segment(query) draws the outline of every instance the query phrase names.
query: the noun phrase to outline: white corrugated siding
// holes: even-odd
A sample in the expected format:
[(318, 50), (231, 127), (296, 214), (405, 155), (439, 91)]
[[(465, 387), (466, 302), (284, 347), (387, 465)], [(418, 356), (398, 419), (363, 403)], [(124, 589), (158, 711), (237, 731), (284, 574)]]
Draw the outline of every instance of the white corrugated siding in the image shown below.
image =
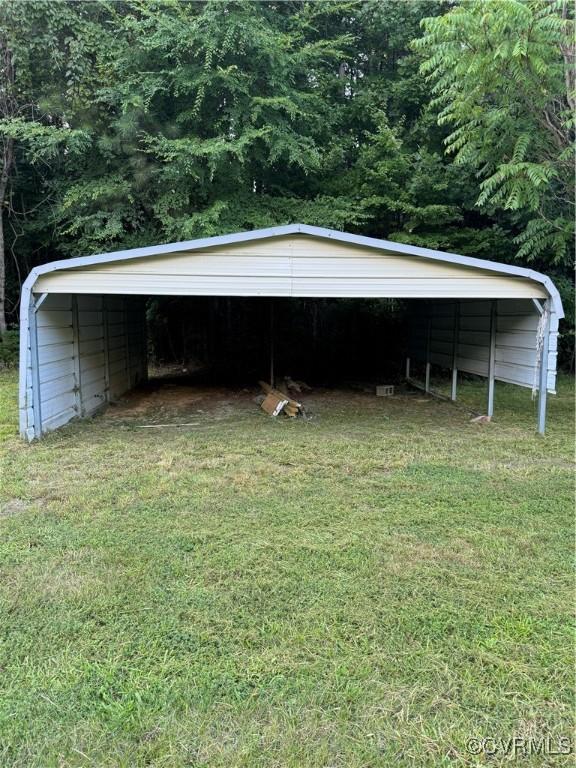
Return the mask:
[[(96, 412), (107, 400), (117, 398), (146, 376), (145, 318), (143, 301), (139, 299), (119, 297), (106, 297), (89, 295), (49, 294), (37, 313), (37, 331), (42, 431), (50, 431), (66, 423), (76, 416), (89, 416)], [(33, 382), (30, 345), (28, 345), (26, 365), (26, 390), (24, 406), (24, 434), (30, 435), (30, 429), (34, 425)]]
[[(412, 323), (409, 348), (409, 356), (424, 363), (428, 358), (431, 363), (451, 369), (455, 357), (455, 367), (460, 371), (488, 376), (490, 341), (491, 301), (471, 301), (416, 303), (412, 305)], [(536, 350), (536, 334), (540, 315), (530, 299), (502, 299), (496, 301), (495, 379), (527, 387), (533, 386), (537, 369)], [(557, 353), (558, 319), (552, 314), (548, 369), (548, 391), (555, 392)]]
[[(39, 366), (40, 395), (43, 429), (47, 430), (54, 429), (68, 421), (76, 415), (75, 402), (75, 390), (72, 299), (71, 295), (48, 295), (37, 315), (38, 358)], [(26, 421), (31, 427), (34, 423), (33, 382), (30, 345), (27, 356), (26, 389), (25, 405), (26, 409)]]
[(291, 296), (312, 297), (421, 297), (542, 298), (547, 295), (541, 285), (526, 278), (499, 274), (491, 271), (397, 254), (303, 235), (293, 235), (181, 253), (151, 256), (53, 272), (39, 277), (34, 290), (42, 292), (161, 295)]

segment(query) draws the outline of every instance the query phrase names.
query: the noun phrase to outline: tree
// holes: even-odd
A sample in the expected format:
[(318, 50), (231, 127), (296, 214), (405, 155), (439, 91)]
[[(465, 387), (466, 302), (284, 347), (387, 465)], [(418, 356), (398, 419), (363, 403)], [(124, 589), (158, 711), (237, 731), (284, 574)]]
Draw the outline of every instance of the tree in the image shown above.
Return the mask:
[[(0, 335), (4, 336), (6, 331), (5, 294), (6, 273), (5, 260), (4, 213), (8, 183), (14, 163), (14, 137), (0, 133), (1, 162), (0, 175)], [(13, 52), (9, 45), (5, 32), (0, 27), (0, 119), (7, 120), (15, 118), (18, 111), (14, 94), (14, 71)]]
[(574, 133), (574, 24), (569, 4), (563, 0), (466, 0), (444, 15), (423, 19), (424, 36), (414, 41), (413, 46), (424, 58), (420, 70), (433, 85), (434, 104), (439, 110), (438, 123), (452, 127), (452, 131), (445, 140), (446, 151), (454, 156), (457, 165), (472, 167), (480, 181), (477, 205), (486, 212), (510, 211), (522, 229), (516, 238), (517, 259), (559, 265), (568, 265), (573, 241), (574, 201), (573, 151)]
[[(21, 175), (25, 177), (28, 169), (40, 166), (48, 167), (63, 149), (73, 152), (85, 143), (85, 136), (82, 131), (72, 131), (58, 105), (50, 99), (50, 94), (60, 93), (64, 88), (58, 65), (62, 55), (62, 37), (66, 31), (70, 32), (70, 22), (74, 17), (64, 3), (53, 5), (47, 3), (29, 4), (0, 0), (0, 275), (0, 335), (4, 335), (7, 329), (5, 300), (6, 278), (6, 247), (5, 222), (10, 215), (15, 216), (25, 214), (25, 209), (17, 211), (14, 206), (11, 185), (16, 179), (19, 163), (25, 167)], [(69, 57), (68, 68), (73, 67), (73, 57)]]
[(362, 218), (352, 204), (314, 193), (311, 178), (321, 172), (337, 113), (325, 96), (325, 80), (338, 81), (337, 64), (353, 37), (344, 29), (333, 28), (325, 35), (327, 20), (341, 15), (350, 3), (255, 3), (251, 1), (149, 4), (131, 1), (120, 6), (108, 5), (114, 40), (104, 52), (110, 77), (97, 88), (95, 98), (109, 118), (97, 127), (92, 153), (80, 167), (69, 167), (69, 181), (61, 197), (60, 213), (63, 232), (77, 248), (87, 251), (147, 241), (175, 240), (296, 220), (340, 226)]

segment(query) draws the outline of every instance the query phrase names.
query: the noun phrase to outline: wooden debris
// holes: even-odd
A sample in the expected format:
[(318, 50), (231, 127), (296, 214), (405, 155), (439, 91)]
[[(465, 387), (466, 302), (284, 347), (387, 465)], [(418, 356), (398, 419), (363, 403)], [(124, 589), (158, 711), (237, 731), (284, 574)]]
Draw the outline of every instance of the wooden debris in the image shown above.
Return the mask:
[(174, 423), (156, 424), (138, 425), (134, 425), (138, 428), (148, 428), (146, 429), (155, 428), (170, 428), (198, 426), (202, 425), (198, 422), (194, 422), (192, 423)]
[(284, 378), (284, 385), (285, 389), (290, 390), (299, 394), (300, 394), (304, 391), (311, 391), (312, 389), (306, 382), (297, 380), (293, 380), (289, 375)]
[(284, 377), (284, 388), (293, 391), (301, 395), (302, 390), (299, 384), (293, 380), (289, 377)]
[(288, 401), (282, 394), (271, 391), (265, 398), (261, 404), (261, 408), (270, 415), (275, 417), (281, 412), (288, 403)]
[(471, 424), (472, 423), (490, 423), (491, 421), (491, 417), (487, 415), (480, 415), (470, 419)]
[(266, 397), (261, 404), (261, 408), (272, 416), (276, 416), (282, 412), (287, 416), (291, 418), (296, 417), (299, 413), (303, 413), (303, 409), (301, 404), (290, 397), (287, 393), (273, 387), (265, 381), (258, 382), (266, 395)]

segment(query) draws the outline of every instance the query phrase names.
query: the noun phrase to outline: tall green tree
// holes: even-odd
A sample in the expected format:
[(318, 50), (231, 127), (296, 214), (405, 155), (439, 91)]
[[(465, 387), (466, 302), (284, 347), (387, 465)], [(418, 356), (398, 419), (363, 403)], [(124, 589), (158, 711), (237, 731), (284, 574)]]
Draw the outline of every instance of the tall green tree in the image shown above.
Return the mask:
[(478, 207), (489, 212), (503, 210), (513, 213), (522, 230), (516, 237), (518, 259), (560, 265), (569, 264), (573, 244), (574, 224), (574, 29), (572, 6), (564, 0), (465, 0), (444, 15), (423, 19), (424, 35), (412, 44), (424, 56), (421, 71), (432, 85), (439, 124), (449, 126), (451, 131), (445, 140), (446, 150), (459, 166), (472, 168), (479, 179)]
[(182, 239), (298, 219), (335, 226), (361, 219), (360, 212), (334, 198), (311, 191), (310, 179), (321, 171), (338, 115), (326, 97), (325, 80), (339, 81), (338, 65), (352, 39), (344, 24), (332, 26), (326, 36), (327, 23), (351, 4), (347, 3), (255, 3), (248, 0), (230, 2), (182, 3), (154, 3), (130, 2), (108, 6), (115, 42), (103, 54), (108, 60), (109, 81), (101, 84), (95, 97), (111, 118), (95, 139), (90, 161), (74, 170), (61, 201), (62, 227), (77, 249), (94, 250), (115, 242)]
[[(15, 232), (14, 221), (39, 207), (48, 190), (42, 188), (46, 174), (66, 149), (70, 154), (85, 144), (86, 136), (82, 131), (72, 129), (67, 120), (62, 98), (72, 82), (76, 57), (73, 52), (76, 13), (64, 2), (27, 4), (0, 0), (0, 335), (6, 332), (6, 223), (10, 222)], [(35, 183), (30, 184), (31, 170)], [(25, 202), (22, 193), (25, 189), (27, 193)], [(61, 66), (66, 60), (66, 70)]]

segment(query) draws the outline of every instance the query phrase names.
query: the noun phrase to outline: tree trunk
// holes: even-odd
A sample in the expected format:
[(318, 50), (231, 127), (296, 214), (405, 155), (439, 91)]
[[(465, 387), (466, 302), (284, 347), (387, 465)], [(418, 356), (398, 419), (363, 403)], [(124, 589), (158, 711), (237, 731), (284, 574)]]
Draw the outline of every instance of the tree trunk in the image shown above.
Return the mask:
[(566, 40), (561, 46), (561, 51), (563, 56), (565, 69), (565, 79), (567, 95), (567, 99), (572, 115), (576, 109), (576, 100), (575, 96), (576, 86), (576, 46), (574, 42), (573, 18), (571, 21), (568, 3), (564, 1), (561, 14), (566, 26), (565, 30), (566, 36)]
[[(4, 231), (4, 218), (7, 188), (10, 175), (14, 161), (14, 138), (4, 136), (0, 144), (2, 164), (0, 168), (0, 336), (4, 336), (6, 331), (5, 293), (6, 275), (5, 242)], [(17, 107), (14, 94), (15, 75), (13, 53), (8, 44), (7, 39), (3, 34), (0, 38), (0, 73), (3, 82), (0, 91), (0, 119), (13, 118), (17, 113)]]
[(2, 203), (0, 203), (0, 337), (4, 336), (7, 329), (5, 307), (5, 251), (3, 225), (3, 216)]
[(0, 336), (4, 336), (7, 329), (6, 319), (5, 304), (6, 266), (5, 251), (4, 224), (4, 214), (6, 193), (9, 175), (13, 160), (14, 148), (14, 143), (13, 139), (9, 138), (4, 141), (3, 162), (0, 177)]

